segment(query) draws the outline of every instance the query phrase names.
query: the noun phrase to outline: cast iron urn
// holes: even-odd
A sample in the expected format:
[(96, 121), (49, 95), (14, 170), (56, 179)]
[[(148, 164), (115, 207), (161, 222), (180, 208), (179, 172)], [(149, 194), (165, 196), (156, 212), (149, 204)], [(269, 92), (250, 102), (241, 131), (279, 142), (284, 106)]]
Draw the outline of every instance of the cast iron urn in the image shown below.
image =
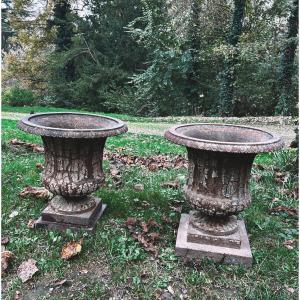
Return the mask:
[(18, 126), (22, 131), (41, 136), (44, 145), (45, 157), (45, 163), (42, 175), (43, 184), (54, 196), (36, 223), (36, 227), (45, 227), (51, 229), (63, 230), (68, 228), (73, 229), (84, 229), (91, 232), (95, 227), (97, 221), (102, 214), (106, 206), (100, 199), (90, 195), (100, 187), (104, 180), (104, 175), (102, 167), (103, 154), (106, 138), (110, 136), (114, 136), (126, 132), (128, 127), (121, 121), (113, 118), (90, 114), (76, 113), (56, 113), (47, 113), (35, 114), (25, 117), (19, 121)]
[(187, 183), (184, 188), (184, 192), (186, 199), (194, 210), (188, 214), (182, 214), (176, 242), (176, 251), (178, 255), (190, 257), (209, 258), (219, 262), (235, 263), (251, 267), (252, 257), (244, 222), (235, 216), (251, 204), (251, 196), (249, 192), (249, 180), (253, 161), (257, 153), (273, 151), (283, 148), (283, 142), (280, 137), (267, 131), (245, 126), (218, 124), (202, 124), (189, 124), (177, 126), (170, 129), (165, 133), (165, 137), (173, 142), (187, 147), (189, 166)]

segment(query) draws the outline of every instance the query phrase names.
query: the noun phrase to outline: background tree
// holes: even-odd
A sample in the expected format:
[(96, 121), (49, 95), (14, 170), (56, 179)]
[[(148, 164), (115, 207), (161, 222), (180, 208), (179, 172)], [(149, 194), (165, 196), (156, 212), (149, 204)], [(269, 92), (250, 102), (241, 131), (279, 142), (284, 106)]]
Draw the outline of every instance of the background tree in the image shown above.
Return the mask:
[(12, 1), (10, 0), (5, 0), (3, 2), (2, 0), (1, 14), (2, 16), (1, 20), (2, 34), (1, 38), (2, 46), (2, 55), (8, 52), (10, 48), (9, 39), (14, 33), (14, 32), (10, 24), (9, 17), (9, 13), (11, 12), (12, 8)]
[(294, 63), (295, 59), (297, 45), (298, 25), (299, 0), (294, 0), (291, 6), (289, 19), (288, 20), (288, 29), (287, 36), (281, 58), (279, 76), (279, 82), (281, 90), (279, 101), (276, 108), (277, 113), (284, 115), (296, 115), (297, 113), (296, 104), (297, 106), (297, 99), (295, 89), (292, 80), (295, 73), (296, 68)]
[(12, 9), (9, 15), (9, 23), (12, 29), (16, 33), (8, 39), (12, 49), (4, 55), (4, 67), (2, 80), (4, 88), (12, 82), (16, 82), (21, 85), (32, 89), (39, 92), (40, 96), (44, 94), (47, 88), (47, 84), (45, 74), (47, 73), (45, 61), (47, 56), (51, 53), (51, 44), (56, 32), (46, 30), (47, 26), (47, 21), (50, 16), (52, 8), (52, 1), (39, 1), (40, 8), (37, 12), (35, 8), (36, 3), (31, 0), (12, 0)]
[(245, 0), (234, 0), (234, 7), (233, 18), (230, 32), (228, 38), (228, 43), (230, 47), (230, 53), (225, 59), (224, 65), (224, 69), (221, 75), (220, 98), (220, 104), (219, 113), (224, 116), (228, 116), (233, 115), (234, 107), (234, 88), (236, 77), (236, 73), (235, 68), (238, 61), (238, 49), (237, 47), (242, 30), (242, 25), (244, 17), (245, 7)]

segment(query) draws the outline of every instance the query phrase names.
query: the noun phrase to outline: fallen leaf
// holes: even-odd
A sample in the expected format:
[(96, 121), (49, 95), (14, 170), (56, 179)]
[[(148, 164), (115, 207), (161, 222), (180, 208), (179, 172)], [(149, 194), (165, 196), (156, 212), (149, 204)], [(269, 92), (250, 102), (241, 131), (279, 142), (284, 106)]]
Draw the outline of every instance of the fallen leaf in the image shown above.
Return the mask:
[(36, 265), (36, 261), (32, 259), (29, 259), (21, 264), (18, 268), (17, 273), (18, 277), (20, 278), (23, 283), (26, 282), (33, 277), (34, 274), (38, 271), (39, 271)]
[(133, 218), (129, 217), (124, 223), (126, 227), (133, 226), (135, 226), (137, 222), (136, 218)]
[(136, 184), (132, 187), (137, 191), (144, 191), (144, 185), (142, 184)]
[(110, 171), (110, 174), (114, 177), (118, 175), (119, 175), (120, 172), (116, 166), (117, 165), (112, 164), (111, 163), (109, 167)]
[(258, 182), (262, 179), (262, 175), (258, 174), (253, 174), (251, 175), (252, 179), (256, 182)]
[(160, 226), (155, 220), (151, 218), (151, 219), (148, 220), (147, 225), (150, 226), (155, 226), (161, 228), (161, 224)]
[(270, 208), (269, 211), (271, 213), (284, 212), (291, 216), (295, 216), (299, 214), (298, 213), (296, 209), (294, 208), (289, 207), (281, 205), (282, 206), (273, 207), (275, 208)]
[(44, 152), (44, 148), (42, 146), (32, 143), (25, 142), (17, 139), (12, 139), (9, 143), (12, 145), (17, 146), (21, 146), (27, 149), (31, 150), (35, 152), (41, 153)]
[(163, 214), (161, 218), (162, 220), (163, 221), (167, 223), (172, 223), (171, 219), (164, 214)]
[(61, 258), (67, 260), (77, 255), (81, 252), (82, 248), (83, 239), (78, 240), (80, 241), (74, 241), (70, 242), (63, 246), (62, 250), (61, 251)]
[(57, 280), (49, 284), (48, 286), (52, 287), (56, 287), (64, 285), (70, 282), (69, 280), (65, 279), (61, 280)]
[(8, 236), (2, 236), (1, 239), (1, 245), (5, 245), (9, 243), (10, 240)]
[(168, 286), (167, 289), (168, 290), (170, 294), (174, 295), (174, 291), (172, 287), (170, 286)]
[(36, 221), (32, 219), (31, 218), (28, 222), (27, 227), (31, 229), (35, 228), (35, 225)]
[(9, 216), (10, 220), (11, 219), (15, 217), (18, 216), (19, 212), (16, 210), (15, 210), (11, 212)]
[(1, 254), (1, 272), (3, 273), (8, 267), (8, 265), (10, 260), (13, 256), (12, 252), (8, 251), (2, 251)]
[(285, 283), (284, 286), (289, 293), (293, 294), (295, 291), (295, 289), (287, 286)]
[(39, 163), (36, 163), (36, 168), (39, 169), (44, 169), (43, 164)]
[(16, 291), (14, 296), (14, 300), (20, 300), (22, 297), (22, 295), (20, 291)]
[(146, 238), (141, 234), (133, 234), (133, 237), (138, 240), (139, 243), (143, 246), (144, 250), (153, 254), (156, 256), (157, 256), (157, 250), (155, 246), (153, 244), (146, 240)]
[(150, 205), (150, 203), (146, 201), (143, 201), (142, 204), (143, 209), (144, 208), (148, 208)]
[(19, 194), (19, 195), (21, 198), (30, 197), (35, 197), (41, 199), (48, 199), (52, 198), (53, 195), (48, 190), (43, 187), (38, 187), (26, 186)]
[(179, 182), (177, 181), (170, 181), (168, 182), (162, 183), (161, 186), (163, 188), (167, 188), (178, 189), (179, 187)]
[(287, 240), (284, 242), (283, 243), (284, 246), (289, 249), (294, 249), (294, 247), (293, 247), (296, 241), (297, 240), (293, 239), (291, 240)]
[(148, 235), (153, 241), (159, 237), (161, 235), (157, 232), (151, 232), (153, 233), (149, 233)]
[(170, 206), (170, 207), (173, 211), (180, 212), (182, 211), (182, 206)]
[(143, 232), (146, 233), (148, 232), (148, 225), (144, 222), (142, 222), (141, 225)]
[(158, 167), (159, 166), (155, 163), (151, 163), (151, 165), (150, 163), (148, 167), (150, 171), (157, 171)]
[(265, 167), (263, 165), (259, 164), (253, 164), (253, 167), (258, 169), (259, 170), (265, 170)]

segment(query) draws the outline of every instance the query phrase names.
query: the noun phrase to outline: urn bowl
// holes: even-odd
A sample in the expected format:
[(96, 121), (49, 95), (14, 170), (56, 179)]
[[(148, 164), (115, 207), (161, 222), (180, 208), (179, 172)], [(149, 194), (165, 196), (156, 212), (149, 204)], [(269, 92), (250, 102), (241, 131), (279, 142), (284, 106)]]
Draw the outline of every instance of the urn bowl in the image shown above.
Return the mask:
[(97, 190), (104, 180), (104, 176), (102, 168), (103, 151), (107, 137), (117, 135), (127, 131), (127, 127), (122, 121), (113, 118), (90, 114), (76, 113), (61, 113), (56, 112), (30, 115), (20, 120), (18, 127), (22, 130), (42, 137), (45, 150), (45, 166), (42, 174), (43, 182), (46, 188), (55, 195), (59, 195), (69, 199), (81, 198)]
[(283, 143), (280, 137), (270, 132), (252, 127), (227, 124), (214, 124), (202, 123), (200, 124), (189, 124), (172, 127), (165, 133), (165, 137), (169, 140), (177, 144), (183, 145), (187, 147), (189, 163), (188, 179), (184, 191), (186, 198), (193, 207), (202, 214), (212, 216), (229, 216), (237, 213), (249, 206), (251, 199), (248, 187), (252, 164), (256, 153), (275, 151), (283, 147)]

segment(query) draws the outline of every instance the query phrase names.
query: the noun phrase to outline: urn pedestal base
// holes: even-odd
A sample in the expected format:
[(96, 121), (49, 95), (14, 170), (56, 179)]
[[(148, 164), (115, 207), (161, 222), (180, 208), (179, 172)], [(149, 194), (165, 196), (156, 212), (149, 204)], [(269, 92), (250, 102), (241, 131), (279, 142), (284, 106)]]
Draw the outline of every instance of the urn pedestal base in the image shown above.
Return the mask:
[(236, 220), (237, 226), (237, 230), (227, 235), (217, 235), (202, 231), (193, 225), (197, 212), (191, 210), (190, 214), (182, 214), (181, 216), (180, 223), (177, 235), (176, 246), (176, 255), (183, 256), (189, 258), (207, 258), (217, 262), (242, 265), (246, 267), (251, 267), (252, 263), (252, 256), (244, 221), (240, 220)]
[(81, 201), (84, 202), (93, 202), (93, 205), (81, 205), (82, 210), (81, 211), (78, 209), (79, 205), (73, 205), (71, 209), (63, 205), (57, 205), (65, 202), (61, 196), (55, 196), (50, 202), (47, 207), (43, 211), (41, 217), (36, 221), (35, 228), (43, 228), (49, 230), (65, 231), (67, 229), (74, 231), (80, 231), (93, 232), (96, 226), (98, 220), (102, 215), (107, 205), (102, 203), (101, 199), (95, 197), (89, 196), (89, 201)]

